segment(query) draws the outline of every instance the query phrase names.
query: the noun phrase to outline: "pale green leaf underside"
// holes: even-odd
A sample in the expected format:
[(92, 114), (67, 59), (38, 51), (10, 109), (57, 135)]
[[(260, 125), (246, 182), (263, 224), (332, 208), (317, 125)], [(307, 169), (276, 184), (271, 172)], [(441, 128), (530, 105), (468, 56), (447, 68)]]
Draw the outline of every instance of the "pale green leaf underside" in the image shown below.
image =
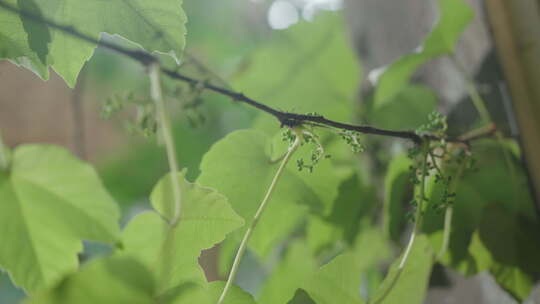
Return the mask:
[(28, 291), (32, 291), (50, 284), (67, 272), (75, 270), (78, 264), (77, 255), (82, 249), (81, 239), (109, 242), (117, 241), (119, 211), (114, 201), (103, 187), (96, 173), (92, 167), (78, 160), (67, 151), (58, 147), (46, 145), (26, 145), (18, 148), (14, 151), (10, 173), (0, 173), (0, 238), (2, 242), (0, 249), (0, 267), (9, 272), (15, 284)]
[[(185, 27), (186, 17), (181, 7), (181, 0), (171, 0), (150, 1), (142, 0), (97, 0), (93, 1), (77, 0), (9, 0), (10, 4), (17, 5), (19, 9), (26, 10), (62, 25), (68, 25), (92, 37), (97, 39), (102, 32), (119, 35), (141, 46), (149, 52), (155, 51), (169, 54), (177, 59), (181, 54), (185, 44)], [(18, 63), (30, 68), (44, 79), (48, 78), (47, 66), (52, 66), (55, 71), (64, 78), (70, 87), (74, 86), (79, 72), (84, 64), (92, 55), (96, 45), (70, 36), (60, 31), (38, 24), (25, 18), (20, 18), (4, 10), (0, 10), (0, 58), (12, 59)]]
[[(59, 284), (53, 288), (37, 293), (23, 303), (30, 304), (81, 304), (110, 303), (150, 304), (160, 303), (165, 304), (215, 304), (224, 286), (224, 282), (200, 283), (185, 283), (164, 293), (159, 292), (155, 276), (150, 269), (133, 258), (114, 256), (95, 260), (86, 265), (79, 271), (68, 276)], [(240, 288), (233, 286), (230, 290), (224, 304), (255, 304), (252, 296), (244, 292)]]
[(35, 294), (24, 303), (28, 304), (74, 304), (117, 303), (147, 304), (156, 303), (154, 298), (155, 290), (155, 285), (154, 278), (148, 269), (134, 259), (126, 258), (113, 257), (94, 261), (85, 266), (79, 271), (69, 276), (63, 280), (61, 284), (49, 290)]
[[(184, 173), (179, 173), (180, 186), (182, 195), (182, 204), (181, 217), (179, 223), (174, 229), (170, 230), (163, 219), (170, 217), (163, 211), (169, 209), (164, 207), (172, 203), (170, 188), (170, 176), (163, 178), (154, 189), (151, 196), (152, 205), (163, 215), (159, 216), (157, 212), (146, 212), (139, 215), (130, 222), (123, 233), (123, 241), (124, 249), (123, 253), (137, 258), (150, 268), (155, 270), (160, 278), (167, 281), (160, 289), (173, 287), (186, 282), (195, 282), (200, 285), (206, 282), (198, 262), (198, 258), (202, 250), (210, 248), (224, 239), (227, 234), (243, 225), (244, 221), (232, 209), (224, 196), (211, 189), (187, 182), (184, 177)], [(162, 244), (166, 236), (173, 239), (165, 250)]]
[(402, 271), (398, 271), (398, 266), (401, 262), (402, 256), (399, 257), (391, 266), (386, 277), (374, 296), (369, 302), (371, 304), (399, 304), (403, 303), (418, 304), (423, 303), (427, 289), (432, 267), (434, 260), (433, 251), (426, 235), (418, 235), (412, 248), (406, 263)]
[(442, 55), (453, 53), (454, 47), (462, 33), (473, 18), (474, 13), (470, 6), (462, 0), (439, 0), (439, 21), (425, 40), (419, 52), (405, 55), (389, 66), (379, 79), (377, 89), (375, 95), (375, 105), (378, 107), (392, 101), (394, 98), (408, 82), (412, 74), (423, 64), (432, 59)]

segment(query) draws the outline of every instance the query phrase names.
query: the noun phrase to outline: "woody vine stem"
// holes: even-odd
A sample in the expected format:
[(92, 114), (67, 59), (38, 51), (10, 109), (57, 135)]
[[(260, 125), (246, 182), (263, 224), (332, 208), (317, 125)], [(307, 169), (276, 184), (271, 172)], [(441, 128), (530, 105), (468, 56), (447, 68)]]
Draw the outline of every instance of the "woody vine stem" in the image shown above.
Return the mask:
[[(92, 44), (96, 44), (108, 49), (112, 50), (145, 66), (153, 65), (170, 78), (194, 85), (198, 85), (203, 89), (210, 91), (229, 97), (235, 101), (244, 103), (248, 105), (273, 116), (284, 126), (293, 127), (299, 126), (304, 124), (329, 127), (337, 129), (352, 131), (360, 133), (407, 139), (419, 145), (424, 139), (435, 140), (443, 139), (441, 137), (431, 134), (424, 134), (420, 135), (412, 131), (388, 130), (366, 125), (355, 125), (336, 121), (328, 119), (320, 115), (310, 115), (293, 113), (281, 111), (266, 105), (247, 96), (242, 93), (208, 83), (183, 74), (175, 70), (164, 67), (159, 64), (159, 60), (151, 54), (141, 50), (136, 50), (123, 47), (107, 41), (102, 41), (89, 35), (83, 33), (68, 25), (59, 24), (28, 11), (22, 10), (5, 2), (6, 1), (0, 0), (0, 7), (8, 11), (38, 23), (44, 24), (73, 37)], [(444, 138), (448, 142), (453, 142), (468, 143), (458, 138)]]

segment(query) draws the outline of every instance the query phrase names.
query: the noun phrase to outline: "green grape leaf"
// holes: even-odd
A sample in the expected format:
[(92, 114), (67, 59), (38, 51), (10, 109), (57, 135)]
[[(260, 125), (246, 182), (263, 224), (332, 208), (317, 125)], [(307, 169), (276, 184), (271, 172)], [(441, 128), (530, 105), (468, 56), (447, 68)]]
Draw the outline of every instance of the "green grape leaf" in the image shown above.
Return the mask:
[(406, 130), (414, 130), (425, 123), (429, 114), (436, 110), (437, 98), (434, 91), (426, 86), (418, 85), (407, 85), (392, 99), (396, 99), (377, 107), (374, 107), (368, 117), (367, 123), (383, 128), (389, 129)]
[(128, 258), (112, 257), (93, 261), (86, 265), (79, 271), (67, 277), (55, 287), (49, 290), (38, 293), (23, 303), (32, 304), (68, 304), (121, 303), (147, 304), (156, 303), (154, 298), (155, 292), (155, 284), (153, 275), (149, 270), (136, 260)]
[(354, 242), (362, 218), (370, 215), (376, 203), (375, 195), (373, 189), (363, 183), (358, 175), (354, 174), (341, 183), (339, 187), (339, 194), (334, 203), (331, 213), (327, 216), (323, 217), (315, 215), (310, 216), (306, 233), (307, 242), (312, 252), (316, 253), (338, 242), (344, 241), (350, 244)]
[[(266, 151), (266, 146), (272, 141), (261, 131), (241, 130), (232, 133), (214, 145), (209, 152), (205, 155), (201, 164), (201, 174), (198, 179), (199, 183), (213, 187), (226, 196), (235, 210), (249, 223), (263, 198), (280, 163), (272, 162)], [(321, 200), (318, 194), (320, 190), (312, 187), (321, 183), (315, 179), (329, 180), (328, 183), (339, 183), (339, 181), (330, 181), (331, 173), (323, 174), (315, 169), (314, 173), (300, 172), (305, 176), (300, 176), (293, 164), (289, 164), (291, 169), (286, 169), (279, 181), (272, 197), (256, 228), (248, 245), (252, 249), (261, 256), (265, 256), (276, 243), (296, 227), (301, 219), (307, 215), (308, 209), (318, 212), (324, 212), (330, 209), (335, 198), (324, 194), (327, 200)], [(234, 233), (237, 241), (246, 228)]]
[[(150, 268), (156, 270), (163, 281), (160, 282), (160, 289), (170, 288), (186, 282), (205, 283), (204, 276), (198, 262), (198, 258), (202, 250), (210, 248), (224, 239), (227, 234), (243, 225), (244, 221), (230, 207), (225, 197), (212, 189), (187, 182), (184, 177), (185, 173), (179, 173), (180, 186), (182, 197), (182, 207), (180, 220), (178, 225), (171, 229), (164, 219), (171, 217), (163, 210), (172, 210), (165, 206), (172, 204), (170, 174), (160, 180), (152, 192), (151, 199), (152, 204), (161, 215), (155, 212), (146, 212), (139, 215), (130, 222), (123, 233), (123, 241), (124, 249), (122, 253), (137, 258)], [(165, 237), (170, 238), (169, 242), (165, 242)]]
[(356, 272), (354, 267), (355, 259), (354, 255), (349, 253), (340, 255), (325, 265), (307, 282), (303, 288), (317, 304), (347, 303), (356, 304), (364, 303), (360, 296), (359, 290), (361, 275)]
[(284, 258), (273, 271), (269, 278), (265, 282), (259, 298), (259, 303), (264, 304), (285, 303), (294, 296), (295, 292), (302, 282), (303, 282), (313, 274), (317, 267), (315, 260), (311, 256), (310, 252), (304, 243), (297, 241), (290, 245)]
[[(482, 270), (478, 266), (483, 264), (470, 254), (468, 249), (474, 232), (478, 229), (483, 217), (485, 207), (493, 203), (498, 204), (507, 209), (509, 213), (515, 216), (522, 216), (531, 221), (536, 221), (534, 214), (534, 204), (528, 190), (527, 178), (519, 162), (506, 147), (501, 146), (498, 142), (491, 140), (475, 142), (473, 158), (477, 160), (475, 167), (480, 170), (467, 170), (460, 179), (455, 191), (456, 195), (453, 205), (452, 231), (450, 236), (449, 249), (441, 261), (445, 265), (451, 267), (465, 275), (473, 275)], [(429, 235), (434, 248), (438, 248), (441, 244), (444, 219), (444, 214), (428, 208), (423, 221), (423, 231)], [(443, 190), (443, 186), (432, 181), (428, 189), (428, 196), (431, 202), (440, 201)], [(496, 188), (492, 185), (502, 185)]]
[(489, 270), (499, 284), (519, 301), (523, 301), (529, 296), (540, 271), (540, 263), (537, 258), (537, 254), (540, 250), (540, 246), (537, 241), (539, 237), (540, 225), (536, 222), (521, 216), (515, 216), (505, 208), (497, 204), (492, 204), (484, 208), (482, 219), (478, 229), (473, 235), (469, 249), (469, 253), (473, 256), (479, 271)]
[[(354, 103), (356, 91), (360, 77), (359, 73), (360, 67), (356, 58), (348, 44), (346, 32), (344, 28), (342, 16), (334, 12), (326, 12), (317, 15), (312, 22), (301, 22), (283, 31), (272, 31), (267, 43), (262, 44), (253, 54), (248, 68), (236, 77), (233, 82), (234, 86), (241, 89), (248, 95), (256, 99), (263, 100), (269, 105), (289, 111), (302, 112), (316, 112), (333, 119), (344, 121), (352, 120), (352, 112), (350, 108)], [(272, 117), (260, 115), (256, 127), (272, 133), (277, 123)]]
[(316, 304), (306, 291), (302, 290), (304, 289), (299, 289), (295, 291), (294, 297), (286, 304)]
[[(225, 282), (220, 281), (216, 281), (207, 284), (195, 286), (194, 288), (185, 289), (174, 298), (174, 300), (168, 303), (175, 304), (193, 303), (202, 304), (216, 304), (225, 286)], [(229, 290), (223, 302), (225, 304), (256, 304), (256, 303), (252, 296), (233, 284)]]
[[(43, 48), (46, 48), (50, 40), (50, 33), (47, 27), (40, 27), (37, 24), (28, 22), (25, 25), (19, 16), (4, 9), (0, 9), (0, 59), (8, 58), (17, 65), (25, 67), (33, 71), (45, 79), (48, 79), (49, 73)], [(33, 12), (38, 15), (40, 12), (35, 9), (33, 1), (21, 2), (21, 8)], [(30, 38), (26, 32), (26, 27), (30, 30), (34, 30), (39, 34)], [(6, 0), (7, 3), (13, 6), (22, 1), (13, 0)], [(36, 52), (32, 50), (32, 47), (38, 50)]]
[(3, 245), (0, 249), (0, 266), (9, 273), (14, 283), (28, 291), (34, 291), (56, 282), (64, 274), (75, 270), (78, 264), (77, 253), (83, 250), (81, 239), (116, 243), (119, 233), (118, 221), (119, 211), (114, 201), (102, 185), (97, 174), (91, 166), (78, 160), (65, 149), (49, 145), (24, 145), (17, 148), (13, 153), (10, 171), (0, 173), (0, 237)]
[(411, 196), (411, 189), (409, 189), (411, 174), (410, 167), (413, 163), (412, 160), (407, 157), (407, 155), (402, 154), (393, 158), (388, 167), (384, 181), (384, 202), (383, 223), (385, 231), (388, 237), (397, 242), (400, 238), (400, 233), (404, 224), (406, 219), (404, 205), (403, 203), (407, 195)]
[(375, 95), (375, 107), (379, 107), (396, 99), (394, 98), (407, 84), (412, 74), (423, 64), (439, 56), (454, 53), (454, 47), (462, 33), (474, 17), (474, 12), (471, 7), (462, 0), (439, 0), (439, 18), (438, 22), (424, 41), (419, 52), (409, 54), (402, 57), (388, 67), (380, 77)]
[[(181, 1), (175, 0), (154, 1), (134, 0), (90, 1), (78, 0), (74, 1), (60, 0), (9, 0), (10, 5), (16, 5), (19, 9), (27, 11), (62, 25), (70, 26), (91, 37), (97, 39), (102, 32), (118, 35), (135, 43), (148, 51), (166, 53), (177, 59), (182, 53), (185, 43), (185, 27), (186, 17), (181, 7)], [(20, 18), (4, 10), (0, 10), (0, 20), (6, 19), (5, 26), (0, 27), (0, 58), (6, 58), (30, 68), (44, 79), (49, 78), (47, 69), (50, 65), (58, 74), (62, 76), (70, 87), (74, 86), (79, 72), (86, 61), (92, 56), (96, 45), (71, 36), (64, 32), (38, 23), (25, 17)]]
[(347, 303), (364, 303), (364, 301), (360, 296), (360, 290), (362, 275), (365, 272), (371, 267), (375, 266), (388, 256), (389, 249), (386, 241), (376, 229), (368, 228), (358, 235), (353, 248), (336, 257), (327, 264), (323, 266), (301, 285), (301, 289), (305, 290), (314, 301), (318, 304)]
[(393, 263), (386, 277), (376, 293), (369, 303), (386, 304), (399, 303), (422, 304), (427, 290), (430, 275), (434, 260), (433, 251), (426, 235), (418, 235), (412, 247), (407, 261), (403, 269), (399, 271), (398, 267), (401, 262), (401, 256)]

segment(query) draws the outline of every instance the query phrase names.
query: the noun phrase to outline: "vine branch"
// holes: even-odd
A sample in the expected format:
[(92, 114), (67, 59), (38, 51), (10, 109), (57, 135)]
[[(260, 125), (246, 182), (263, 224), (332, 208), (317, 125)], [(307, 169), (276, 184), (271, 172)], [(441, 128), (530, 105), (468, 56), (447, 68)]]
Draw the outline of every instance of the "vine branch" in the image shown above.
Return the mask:
[(285, 167), (293, 154), (300, 145), (302, 138), (302, 133), (300, 130), (294, 129), (296, 136), (295, 140), (289, 147), (278, 169), (275, 174), (267, 191), (254, 216), (250, 225), (246, 231), (238, 249), (225, 286), (221, 294), (217, 304), (222, 304), (236, 276), (240, 262), (243, 256), (251, 235), (253, 232), (273, 193), (279, 179)]
[(367, 125), (355, 125), (332, 120), (326, 118), (320, 115), (309, 115), (287, 112), (278, 110), (255, 100), (247, 96), (242, 93), (201, 81), (198, 79), (185, 75), (175, 70), (167, 68), (161, 65), (156, 57), (149, 53), (141, 50), (132, 50), (106, 41), (102, 41), (90, 35), (82, 33), (71, 26), (59, 24), (34, 13), (23, 10), (6, 3), (4, 0), (0, 0), (0, 7), (6, 10), (19, 15), (30, 20), (44, 24), (74, 37), (93, 44), (96, 44), (119, 53), (136, 61), (145, 66), (154, 64), (165, 74), (171, 78), (191, 84), (196, 85), (201, 85), (203, 89), (208, 90), (229, 97), (237, 102), (241, 102), (273, 116), (279, 121), (282, 126), (295, 127), (304, 124), (309, 124), (330, 127), (345, 130), (354, 131), (359, 133), (391, 137), (400, 138), (410, 140), (419, 145), (424, 139), (433, 140), (445, 140), (448, 142), (467, 143), (459, 138), (445, 138), (429, 134), (420, 135), (412, 131), (389, 130)]

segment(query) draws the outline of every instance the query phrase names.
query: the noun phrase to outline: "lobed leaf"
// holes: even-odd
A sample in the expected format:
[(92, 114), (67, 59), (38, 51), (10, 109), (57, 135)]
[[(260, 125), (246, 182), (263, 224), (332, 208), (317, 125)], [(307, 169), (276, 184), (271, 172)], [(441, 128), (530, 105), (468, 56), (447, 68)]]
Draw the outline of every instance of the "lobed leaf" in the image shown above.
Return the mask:
[[(181, 7), (181, 1), (175, 0), (152, 1), (136, 0), (89, 1), (79, 0), (71, 1), (63, 0), (8, 0), (9, 4), (62, 25), (70, 26), (91, 37), (98, 39), (103, 32), (120, 36), (133, 42), (150, 52), (166, 53), (178, 60), (185, 45), (186, 17)], [(78, 74), (86, 61), (92, 56), (96, 45), (74, 37), (59, 30), (44, 25), (26, 17), (19, 17), (5, 10), (0, 10), (0, 24), (5, 25), (0, 27), (0, 58), (7, 58), (20, 65), (29, 68), (45, 80), (49, 77), (48, 66), (52, 67), (67, 83), (70, 87), (74, 87)]]
[(170, 217), (166, 210), (173, 210), (164, 206), (173, 204), (170, 175), (160, 180), (152, 192), (151, 201), (157, 212), (146, 212), (139, 215), (130, 221), (123, 234), (124, 251), (120, 253), (131, 257), (135, 257), (148, 267), (155, 270), (160, 281), (159, 290), (164, 290), (175, 287), (187, 282), (194, 282), (201, 285), (206, 283), (203, 272), (198, 263), (198, 258), (202, 250), (210, 248), (224, 239), (227, 234), (242, 226), (244, 222), (230, 207), (225, 197), (212, 189), (185, 181), (185, 172), (181, 172), (179, 176), (182, 199), (182, 207), (180, 221), (176, 227), (171, 228), (167, 222)]
[(31, 297), (24, 303), (31, 304), (66, 304), (123, 303), (146, 304), (156, 303), (154, 298), (156, 285), (152, 273), (140, 263), (134, 259), (128, 258), (111, 257), (94, 261), (85, 266), (79, 271), (65, 278), (61, 283), (47, 291), (41, 292)]
[[(201, 174), (198, 178), (198, 182), (215, 188), (220, 192), (226, 195), (234, 209), (249, 223), (263, 198), (280, 162), (272, 162), (267, 153), (266, 145), (270, 143), (269, 138), (263, 132), (250, 130), (241, 130), (232, 133), (214, 145), (209, 152), (205, 155), (201, 164)], [(249, 247), (261, 256), (265, 256), (273, 246), (295, 228), (310, 209), (314, 212), (328, 212), (338, 191), (333, 189), (333, 196), (326, 193), (319, 195), (321, 189), (328, 189), (328, 184), (339, 183), (339, 179), (333, 180), (331, 171), (327, 174), (303, 172), (298, 173), (295, 167), (285, 171), (278, 183), (275, 191), (267, 208), (263, 214), (250, 240)], [(237, 241), (246, 228), (234, 233)], [(315, 189), (315, 185), (320, 185), (327, 180), (327, 185), (319, 189)]]
[(401, 256), (393, 263), (386, 277), (375, 295), (369, 302), (371, 304), (383, 304), (402, 303), (419, 304), (423, 303), (427, 289), (430, 275), (434, 260), (433, 252), (428, 239), (425, 235), (418, 235), (412, 248), (404, 268), (400, 272), (398, 267), (401, 262)]
[(76, 269), (78, 264), (77, 252), (82, 251), (81, 239), (113, 243), (117, 241), (119, 230), (118, 223), (119, 211), (114, 201), (102, 185), (94, 169), (89, 165), (78, 160), (65, 149), (49, 145), (25, 145), (17, 148), (13, 153), (12, 166), (8, 172), (0, 172), (0, 237), (2, 244), (0, 251), (0, 267), (9, 272), (14, 283), (27, 291), (34, 291), (56, 282), (61, 276)]
[(412, 74), (423, 64), (439, 56), (453, 53), (455, 45), (464, 30), (474, 17), (474, 11), (462, 0), (439, 0), (439, 20), (431, 32), (424, 41), (419, 51), (402, 57), (388, 67), (380, 77), (375, 95), (375, 107), (379, 107), (392, 101), (397, 94), (406, 86)]

